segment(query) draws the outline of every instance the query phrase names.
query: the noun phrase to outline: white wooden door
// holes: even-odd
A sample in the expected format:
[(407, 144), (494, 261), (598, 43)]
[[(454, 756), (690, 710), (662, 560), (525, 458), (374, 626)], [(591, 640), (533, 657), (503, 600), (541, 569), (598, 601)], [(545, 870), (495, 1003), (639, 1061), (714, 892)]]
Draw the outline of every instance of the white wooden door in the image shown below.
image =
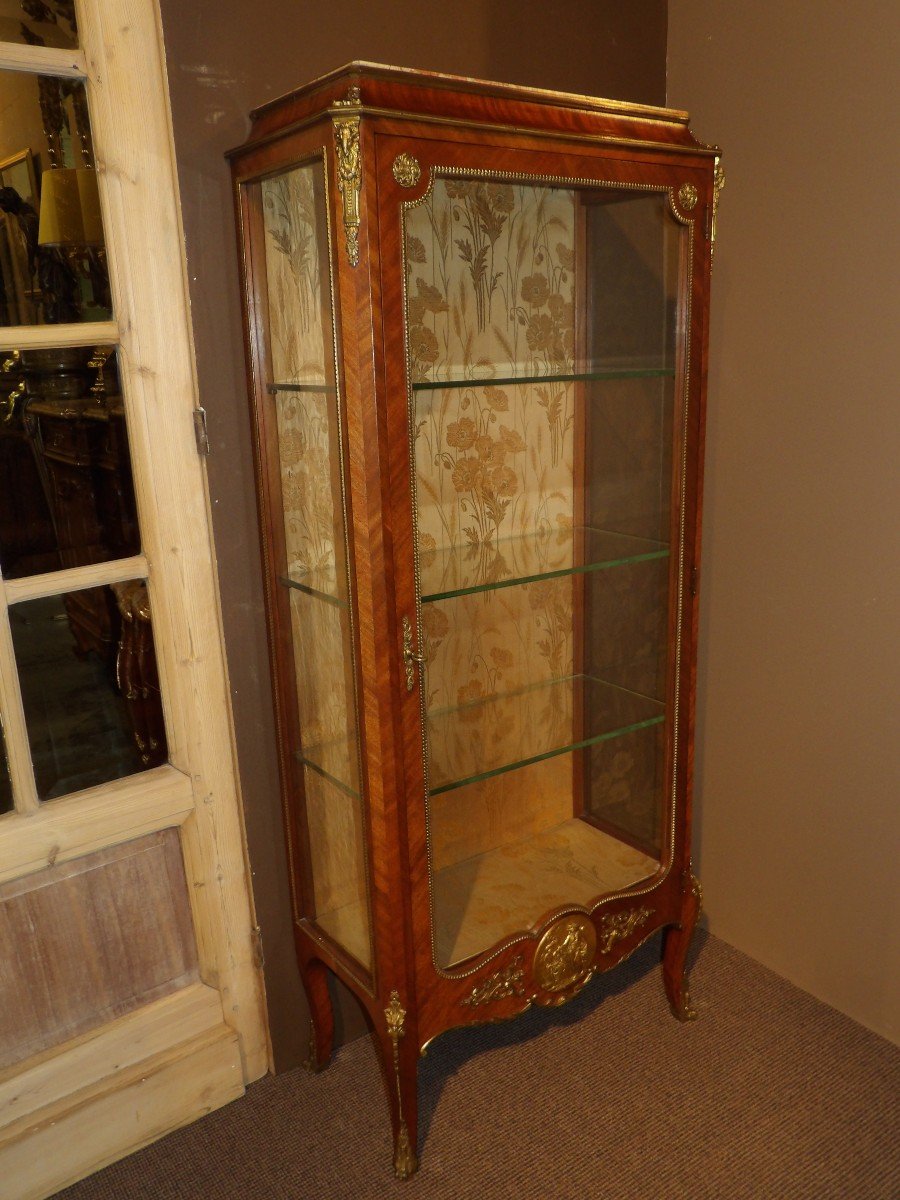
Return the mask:
[[(0, 203), (27, 189), (27, 167), (38, 160), (44, 202), (68, 170), (99, 185), (111, 314), (104, 318), (102, 285), (92, 274), (102, 257), (45, 232), (14, 201), (4, 207), (0, 232), (1, 350), (11, 399), (0, 374), (0, 426), (11, 441), (3, 452), (31, 481), (0, 493), (0, 505), (31, 503), (49, 537), (64, 543), (85, 501), (77, 486), (86, 462), (55, 439), (94, 434), (100, 408), (105, 432), (125, 427), (138, 532), (75, 556), (57, 545), (7, 566), (19, 528), (10, 508), (0, 524), (0, 700), (9, 782), (0, 828), (0, 1101), (0, 1175), (11, 1196), (42, 1197), (235, 1097), (267, 1068), (266, 1028), (242, 830), (204, 465), (195, 434), (196, 400), (183, 248), (159, 18), (155, 0), (76, 0), (77, 36), (66, 24), (66, 3), (48, 2), (49, 21), (0, 19), (0, 81), (84, 81), (40, 90), (44, 140), (23, 122), (20, 141), (32, 157), (0, 154)], [(60, 767), (66, 753), (103, 741), (81, 691), (66, 699), (68, 673), (88, 669), (100, 678), (102, 652), (113, 636), (120, 677), (107, 700), (126, 730), (96, 773)], [(139, 607), (152, 628), (164, 726), (149, 752), (140, 714), (146, 695), (147, 646), (129, 657), (119, 648), (140, 629)], [(93, 466), (92, 505), (111, 478), (106, 443)], [(48, 664), (49, 644), (60, 636), (77, 642), (61, 669)], [(64, 365), (72, 358), (97, 375), (93, 400)], [(0, 110), (4, 146), (16, 135), (17, 108), (7, 101)], [(85, 94), (91, 133), (78, 144), (80, 99)], [(63, 119), (46, 111), (48, 94), (63, 97)], [(114, 508), (129, 484), (112, 487)]]

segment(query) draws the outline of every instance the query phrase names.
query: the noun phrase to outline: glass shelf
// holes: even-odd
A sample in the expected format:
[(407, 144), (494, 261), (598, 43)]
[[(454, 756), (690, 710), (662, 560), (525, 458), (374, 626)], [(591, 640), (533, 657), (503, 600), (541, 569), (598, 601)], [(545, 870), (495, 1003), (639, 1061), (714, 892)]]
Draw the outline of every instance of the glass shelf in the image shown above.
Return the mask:
[(270, 394), (274, 395), (280, 392), (289, 392), (325, 395), (334, 395), (336, 390), (334, 386), (321, 382), (274, 382), (266, 386), (266, 391)]
[[(523, 690), (432, 713), (428, 719), (430, 757), (429, 776), (430, 794), (435, 795), (663, 722), (666, 706), (659, 701), (588, 676), (581, 675), (534, 685)], [(579, 717), (581, 729), (575, 728)]]
[(348, 602), (337, 594), (338, 588), (337, 572), (333, 566), (316, 570), (305, 570), (293, 567), (286, 576), (278, 576), (278, 582), (285, 586), (321, 600), (337, 608), (348, 609)]
[(585, 371), (553, 374), (495, 376), (416, 381), (412, 385), (413, 393), (472, 387), (494, 387), (518, 385), (556, 383), (569, 383), (646, 378), (674, 378), (674, 367), (659, 363), (651, 365), (613, 365), (593, 368)]
[(354, 760), (356, 749), (354, 741), (347, 737), (311, 746), (304, 750), (294, 752), (298, 761), (322, 777), (346, 795), (359, 799), (359, 789), (347, 781), (347, 775), (355, 779)]
[(585, 527), (546, 532), (525, 537), (508, 538), (485, 544), (444, 546), (435, 550), (419, 549), (421, 602), (430, 602), (553, 578), (605, 569), (626, 564), (666, 558), (669, 550), (665, 543), (600, 529)]

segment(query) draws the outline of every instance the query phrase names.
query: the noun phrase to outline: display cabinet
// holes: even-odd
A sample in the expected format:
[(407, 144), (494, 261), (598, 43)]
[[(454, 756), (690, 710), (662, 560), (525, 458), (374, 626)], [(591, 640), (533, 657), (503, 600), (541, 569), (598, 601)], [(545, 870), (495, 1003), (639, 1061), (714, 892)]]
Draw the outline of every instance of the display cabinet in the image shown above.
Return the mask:
[(701, 904), (689, 847), (700, 491), (709, 279), (721, 176), (718, 152), (691, 137), (686, 113), (354, 63), (254, 112), (250, 139), (233, 153), (268, 615), (297, 950), (312, 1014), (310, 1066), (320, 1068), (331, 1056), (333, 1023), (326, 977), (333, 971), (363, 1004), (380, 1051), (393, 1123), (395, 1172), (405, 1177), (417, 1166), (416, 1073), (418, 1056), (440, 1032), (562, 1002), (662, 930), (662, 975), (675, 1015), (692, 1016), (684, 976), (687, 947)]

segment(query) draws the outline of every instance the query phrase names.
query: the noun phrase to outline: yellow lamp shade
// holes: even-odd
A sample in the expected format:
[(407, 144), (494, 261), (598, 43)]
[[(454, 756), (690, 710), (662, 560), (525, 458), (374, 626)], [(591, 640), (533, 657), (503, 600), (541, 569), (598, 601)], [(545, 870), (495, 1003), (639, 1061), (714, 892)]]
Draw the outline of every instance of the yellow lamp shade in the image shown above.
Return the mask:
[(41, 179), (41, 196), (38, 244), (73, 246), (102, 245), (103, 237), (96, 174), (93, 168), (56, 168), (44, 172)]
[(92, 168), (78, 168), (76, 170), (85, 244), (93, 246), (103, 244), (104, 240), (96, 171)]

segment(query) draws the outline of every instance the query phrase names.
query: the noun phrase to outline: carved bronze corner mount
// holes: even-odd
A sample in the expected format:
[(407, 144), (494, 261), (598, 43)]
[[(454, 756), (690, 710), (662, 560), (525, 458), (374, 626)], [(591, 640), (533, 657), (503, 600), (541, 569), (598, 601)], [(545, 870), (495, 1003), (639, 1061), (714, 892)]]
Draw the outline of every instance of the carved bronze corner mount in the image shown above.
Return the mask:
[(360, 259), (359, 240), (361, 173), (360, 138), (359, 134), (360, 120), (358, 116), (340, 116), (333, 119), (337, 168), (337, 179), (342, 201), (347, 256), (351, 266), (356, 267)]
[(643, 906), (633, 909), (620, 911), (604, 915), (600, 923), (600, 942), (599, 949), (601, 954), (609, 954), (617, 941), (625, 940), (637, 929), (644, 925), (653, 914), (654, 910)]
[(421, 166), (417, 159), (411, 154), (404, 152), (395, 157), (392, 166), (392, 173), (397, 183), (401, 186), (407, 188), (414, 187), (419, 181), (421, 177)]
[(696, 206), (699, 195), (697, 188), (691, 183), (683, 183), (678, 190), (678, 199), (681, 206), (685, 211), (690, 211)]
[(720, 158), (715, 158), (713, 188), (713, 195), (712, 218), (710, 236), (710, 252), (711, 262), (714, 255), (717, 232), (717, 220), (720, 195), (725, 185), (725, 172)]
[(560, 1003), (574, 995), (588, 979), (592, 971), (597, 942), (594, 924), (585, 914), (573, 914), (556, 921), (543, 935), (536, 950), (533, 965), (533, 976), (538, 987), (553, 997), (548, 1003)]

